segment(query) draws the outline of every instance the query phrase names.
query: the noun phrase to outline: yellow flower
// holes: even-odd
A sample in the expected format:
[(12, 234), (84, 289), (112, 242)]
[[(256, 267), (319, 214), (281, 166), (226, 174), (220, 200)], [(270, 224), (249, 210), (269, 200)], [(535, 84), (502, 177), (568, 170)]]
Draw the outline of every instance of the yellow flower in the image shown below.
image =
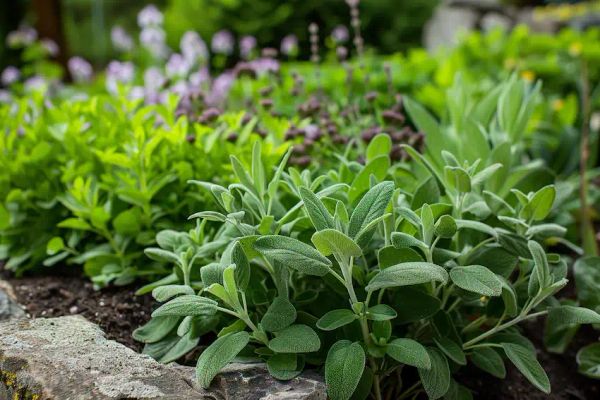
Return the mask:
[(552, 103), (552, 108), (554, 111), (558, 111), (562, 109), (564, 106), (564, 100), (562, 99), (555, 99)]
[(530, 82), (532, 82), (534, 81), (536, 76), (534, 72), (530, 70), (525, 70), (521, 72), (521, 77), (526, 80)]
[(582, 49), (582, 43), (577, 41), (578, 42), (573, 42), (569, 47), (569, 54), (574, 57), (581, 55)]

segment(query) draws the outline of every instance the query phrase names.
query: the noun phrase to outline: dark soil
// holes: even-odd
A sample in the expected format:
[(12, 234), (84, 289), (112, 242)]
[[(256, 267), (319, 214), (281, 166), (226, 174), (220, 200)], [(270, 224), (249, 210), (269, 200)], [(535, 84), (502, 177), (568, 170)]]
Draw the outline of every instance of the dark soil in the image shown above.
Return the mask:
[(32, 317), (54, 317), (79, 314), (96, 323), (105, 331), (107, 338), (115, 340), (137, 351), (141, 351), (143, 345), (132, 338), (132, 331), (149, 320), (154, 301), (150, 295), (135, 296), (136, 286), (111, 287), (96, 291), (88, 278), (80, 276), (66, 276), (36, 276), (21, 278), (13, 278), (5, 277), (13, 286), (18, 302), (24, 306), (28, 314)]
[(533, 323), (523, 325), (525, 336), (532, 340), (538, 350), (538, 360), (548, 375), (551, 383), (552, 393), (547, 395), (533, 387), (527, 380), (509, 361), (504, 362), (507, 368), (507, 376), (505, 380), (498, 379), (470, 365), (461, 370), (458, 380), (464, 385), (473, 390), (476, 399), (487, 400), (549, 400), (595, 400), (600, 399), (600, 380), (594, 380), (577, 373), (576, 353), (583, 346), (598, 341), (599, 333), (589, 326), (582, 327), (564, 354), (553, 354), (544, 350), (543, 339), (544, 323), (542, 319)]

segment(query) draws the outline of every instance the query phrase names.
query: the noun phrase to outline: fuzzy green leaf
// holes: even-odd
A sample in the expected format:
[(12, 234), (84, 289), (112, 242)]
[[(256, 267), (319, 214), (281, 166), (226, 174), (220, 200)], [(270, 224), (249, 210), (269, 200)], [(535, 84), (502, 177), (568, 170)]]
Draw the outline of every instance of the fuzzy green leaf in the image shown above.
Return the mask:
[(274, 299), (261, 320), (261, 324), (264, 329), (269, 332), (274, 332), (279, 331), (291, 325), (296, 319), (296, 310), (295, 308), (286, 297), (279, 296)]
[(318, 231), (326, 229), (331, 229), (335, 228), (335, 224), (331, 215), (325, 207), (322, 201), (311, 191), (304, 187), (300, 187), (299, 192), (305, 206), (308, 215), (316, 230)]
[(324, 276), (330, 273), (331, 261), (323, 256), (314, 248), (294, 238), (276, 235), (262, 236), (254, 242), (254, 248), (259, 252), (265, 256), (288, 267), (308, 275)]
[(340, 340), (333, 345), (328, 352), (325, 364), (325, 379), (327, 386), (328, 397), (334, 400), (349, 400), (356, 389), (363, 374), (366, 358), (364, 351), (361, 345), (357, 342), (353, 343), (347, 340)]
[(311, 239), (318, 251), (325, 256), (329, 256), (335, 254), (341, 257), (360, 257), (362, 254), (362, 250), (352, 239), (341, 232), (334, 229), (324, 229), (314, 234)]
[(427, 370), (431, 369), (431, 360), (426, 348), (416, 341), (411, 339), (403, 338), (399, 338), (391, 341), (387, 346), (386, 353), (398, 362), (419, 368)]
[(249, 332), (241, 331), (243, 332), (232, 333), (221, 337), (217, 339), (207, 348), (203, 351), (198, 360), (196, 367), (196, 376), (201, 386), (205, 388), (209, 387), (211, 382), (221, 369), (234, 359), (241, 350), (248, 344), (250, 337)]
[(502, 293), (502, 282), (496, 275), (484, 266), (476, 265), (469, 266), (463, 266), (455, 267), (450, 270), (450, 277), (454, 284), (465, 290), (486, 296), (500, 296)]
[(440, 398), (446, 394), (450, 386), (450, 371), (447, 359), (439, 350), (430, 347), (426, 349), (431, 361), (431, 368), (427, 369), (423, 368), (419, 368), (418, 370), (421, 381), (429, 399), (434, 400)]
[(544, 393), (549, 394), (551, 390), (549, 380), (545, 372), (537, 360), (534, 351), (522, 346), (510, 343), (502, 343), (502, 346), (507, 356), (516, 367), (533, 385)]
[(377, 273), (371, 280), (365, 289), (368, 291), (372, 291), (385, 288), (414, 285), (435, 281), (439, 282), (446, 283), (448, 279), (448, 274), (445, 269), (435, 264), (424, 262), (408, 262), (389, 267)]
[(314, 352), (319, 350), (321, 344), (318, 336), (314, 330), (306, 325), (298, 324), (296, 325), (292, 325), (276, 333), (276, 337), (269, 341), (268, 346), (272, 351), (279, 353), (299, 353)]
[(216, 314), (218, 303), (214, 300), (199, 296), (193, 295), (182, 295), (184, 296), (177, 297), (161, 306), (152, 313), (152, 317), (165, 316), (208, 316)]
[(350, 310), (346, 309), (337, 309), (328, 312), (324, 315), (317, 321), (316, 326), (320, 329), (326, 331), (330, 331), (351, 323), (357, 319), (357, 315)]

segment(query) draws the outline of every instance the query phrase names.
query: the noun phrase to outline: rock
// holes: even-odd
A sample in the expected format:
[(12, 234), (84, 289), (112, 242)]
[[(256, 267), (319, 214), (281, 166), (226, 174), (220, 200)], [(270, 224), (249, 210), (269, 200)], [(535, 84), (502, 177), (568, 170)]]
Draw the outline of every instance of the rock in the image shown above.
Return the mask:
[(325, 388), (318, 374), (308, 372), (289, 382), (279, 382), (269, 376), (263, 364), (233, 364), (217, 377), (209, 390), (204, 390), (195, 383), (194, 368), (160, 364), (148, 356), (140, 354), (112, 340), (107, 340), (99, 327), (79, 316), (66, 316), (57, 318), (13, 319), (0, 323), (0, 399), (46, 399), (69, 400), (100, 399), (224, 399), (265, 399), (310, 400), (325, 399)]
[(16, 301), (16, 297), (13, 290), (11, 286), (8, 282), (0, 280), (0, 321), (11, 319), (25, 318), (25, 312)]
[[(279, 381), (270, 376), (265, 365), (261, 363), (251, 363), (247, 364), (237, 363), (231, 363), (216, 377), (209, 389), (209, 393), (220, 399), (250, 399), (273, 400), (326, 400), (326, 389), (322, 377), (313, 371), (306, 371), (301, 375), (289, 381)], [(178, 366), (179, 371), (190, 381), (195, 382), (195, 368)]]

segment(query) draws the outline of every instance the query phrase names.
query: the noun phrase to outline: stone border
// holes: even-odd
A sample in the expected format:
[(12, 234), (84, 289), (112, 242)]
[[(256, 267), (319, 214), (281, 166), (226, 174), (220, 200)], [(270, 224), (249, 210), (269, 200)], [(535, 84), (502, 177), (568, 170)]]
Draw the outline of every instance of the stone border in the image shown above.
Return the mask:
[(14, 300), (9, 286), (0, 280), (0, 378), (0, 399), (28, 399), (35, 400), (50, 399), (65, 400), (104, 399), (213, 399), (217, 400), (240, 399), (326, 400), (325, 386), (320, 376), (314, 372), (309, 371), (290, 381), (278, 381), (270, 376), (264, 364), (231, 364), (218, 375), (209, 389), (205, 390), (195, 383), (194, 368), (175, 364), (165, 365), (157, 362), (148, 356), (140, 354), (115, 341), (106, 339), (103, 331), (95, 324), (80, 316), (28, 319)]

